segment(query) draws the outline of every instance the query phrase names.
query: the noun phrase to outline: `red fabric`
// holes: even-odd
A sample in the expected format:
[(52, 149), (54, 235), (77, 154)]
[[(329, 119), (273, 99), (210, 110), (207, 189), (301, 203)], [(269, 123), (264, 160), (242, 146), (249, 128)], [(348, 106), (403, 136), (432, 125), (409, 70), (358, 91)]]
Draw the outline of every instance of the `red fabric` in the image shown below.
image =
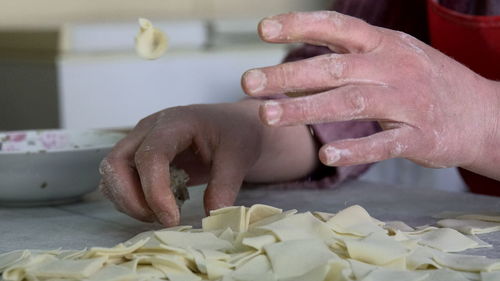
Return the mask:
[(463, 14), (446, 8), (437, 3), (436, 0), (428, 0), (428, 16), (431, 42), (432, 46), (438, 49), (449, 56), (461, 62), (476, 72), (489, 79), (500, 80), (500, 16), (478, 16)]
[[(430, 38), (432, 46), (467, 66), (484, 77), (495, 80), (500, 80), (500, 16), (478, 16), (463, 14), (446, 8), (437, 3), (437, 0), (428, 0), (428, 20), (430, 32)], [(460, 173), (471, 191), (477, 193), (500, 196), (500, 182), (475, 174), (466, 170), (460, 169)]]

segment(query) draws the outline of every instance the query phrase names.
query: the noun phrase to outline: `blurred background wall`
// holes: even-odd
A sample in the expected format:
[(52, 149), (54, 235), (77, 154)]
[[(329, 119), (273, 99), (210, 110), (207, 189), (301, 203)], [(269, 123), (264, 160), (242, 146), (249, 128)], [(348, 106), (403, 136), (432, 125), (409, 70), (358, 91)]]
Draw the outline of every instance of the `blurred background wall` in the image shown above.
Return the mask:
[[(285, 47), (261, 43), (255, 34), (256, 26), (260, 18), (285, 11), (323, 9), (329, 5), (326, 0), (275, 0), (271, 1), (255, 0), (250, 1), (234, 0), (101, 0), (97, 1), (69, 0), (0, 0), (0, 92), (2, 99), (0, 106), (0, 130), (61, 127), (65, 128), (132, 127), (139, 119), (165, 107), (194, 103), (233, 101), (242, 97), (238, 78), (244, 70), (253, 67), (278, 63), (285, 53)], [(156, 61), (144, 61), (135, 56), (133, 39), (138, 30), (137, 20), (140, 16), (149, 18), (170, 36), (171, 46), (165, 57)]]
[[(134, 0), (0, 0), (0, 131), (41, 128), (126, 128), (134, 126), (140, 119), (163, 108), (194, 103), (209, 103), (234, 101), (243, 97), (240, 87), (240, 76), (246, 69), (280, 63), (287, 50), (287, 46), (261, 43), (255, 32), (258, 21), (265, 16), (291, 11), (308, 11), (328, 8), (332, 1), (323, 0)], [(464, 186), (454, 169), (433, 170), (420, 167), (406, 160), (396, 159), (375, 165), (363, 178), (369, 180), (403, 185), (410, 187), (436, 187), (447, 190), (463, 190)], [(144, 61), (135, 56), (133, 39), (138, 30), (138, 17), (147, 17), (170, 36), (170, 48), (164, 57), (155, 61)]]

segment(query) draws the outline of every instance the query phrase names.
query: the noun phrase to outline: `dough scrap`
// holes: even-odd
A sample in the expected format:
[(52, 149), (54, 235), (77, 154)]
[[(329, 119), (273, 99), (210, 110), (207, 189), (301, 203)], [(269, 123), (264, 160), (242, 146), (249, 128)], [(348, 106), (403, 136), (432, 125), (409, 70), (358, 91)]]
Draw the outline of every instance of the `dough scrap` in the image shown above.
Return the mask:
[(376, 232), (365, 238), (360, 240), (351, 240), (345, 242), (350, 257), (363, 262), (376, 265), (383, 265), (391, 262), (397, 259), (408, 255), (410, 251), (409, 249), (386, 235), (380, 234), (380, 232)]
[(212, 211), (209, 217), (203, 219), (203, 229), (195, 229), (187, 225), (141, 233), (127, 241), (110, 248), (96, 247), (80, 250), (54, 250), (50, 251), (24, 250), (0, 254), (0, 272), (4, 281), (77, 281), (126, 281), (130, 280), (213, 281), (352, 281), (356, 280), (373, 281), (421, 281), (464, 280), (483, 281), (500, 280), (500, 260), (453, 253), (472, 248), (490, 246), (473, 234), (465, 235), (457, 231), (476, 233), (474, 229), (491, 230), (496, 222), (476, 221), (471, 222), (464, 219), (449, 219), (437, 224), (442, 227), (426, 226), (413, 228), (402, 222), (382, 222), (372, 217), (360, 206), (353, 206), (335, 213), (286, 211), (266, 205), (255, 205), (250, 207), (234, 206)]
[(138, 21), (140, 26), (140, 30), (138, 34), (135, 39), (135, 46), (136, 52), (141, 58), (150, 60), (157, 59), (163, 55), (166, 51), (168, 47), (168, 39), (166, 35), (160, 30), (154, 27), (152, 23), (148, 19), (140, 18)]
[[(305, 240), (294, 240), (281, 242), (270, 245), (264, 247), (266, 253), (271, 263), (274, 273), (278, 279), (283, 279), (302, 276), (303, 275), (318, 267), (328, 264), (330, 260), (339, 258), (335, 254), (331, 252), (325, 244), (320, 239), (309, 239)], [(304, 253), (307, 253), (307, 257), (304, 259)]]
[(189, 177), (187, 173), (183, 170), (177, 168), (171, 165), (169, 169), (170, 175), (170, 186), (176, 200), (177, 205), (180, 209), (184, 202), (190, 198), (189, 193), (187, 187), (187, 182), (189, 181)]
[(442, 227), (451, 228), (465, 234), (482, 234), (500, 231), (500, 223), (496, 222), (484, 221), (480, 220), (468, 219), (444, 219), (437, 222), (437, 226), (438, 225)]
[(442, 228), (438, 229), (435, 229), (421, 233), (415, 234), (411, 234), (411, 236), (417, 239), (419, 244), (428, 246), (446, 252), (457, 252), (464, 251), (468, 249), (476, 248), (479, 244), (473, 240), (453, 229), (447, 228)]

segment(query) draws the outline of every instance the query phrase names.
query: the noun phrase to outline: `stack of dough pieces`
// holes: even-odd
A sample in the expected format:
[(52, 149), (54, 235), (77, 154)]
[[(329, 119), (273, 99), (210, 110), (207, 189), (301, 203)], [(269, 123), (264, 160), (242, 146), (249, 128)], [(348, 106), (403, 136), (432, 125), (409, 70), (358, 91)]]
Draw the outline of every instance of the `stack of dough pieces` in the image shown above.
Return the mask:
[(473, 236), (464, 234), (452, 228), (422, 227), (415, 229), (402, 222), (391, 222), (385, 223), (371, 217), (362, 207), (356, 205), (335, 213), (286, 211), (266, 205), (255, 205), (251, 207), (234, 206), (214, 211), (202, 221), (202, 229), (183, 226), (142, 233), (131, 239), (112, 248), (93, 248), (77, 251), (17, 251), (0, 255), (0, 271), (5, 281), (18, 280), (62, 281), (67, 280), (124, 281), (133, 280), (156, 281), (162, 280), (183, 281), (215, 280), (220, 281), (341, 281), (347, 280), (380, 281), (396, 280), (401, 281), (482, 280), (487, 281), (500, 280), (500, 261), (479, 256), (472, 256), (455, 253), (473, 248), (490, 246)]

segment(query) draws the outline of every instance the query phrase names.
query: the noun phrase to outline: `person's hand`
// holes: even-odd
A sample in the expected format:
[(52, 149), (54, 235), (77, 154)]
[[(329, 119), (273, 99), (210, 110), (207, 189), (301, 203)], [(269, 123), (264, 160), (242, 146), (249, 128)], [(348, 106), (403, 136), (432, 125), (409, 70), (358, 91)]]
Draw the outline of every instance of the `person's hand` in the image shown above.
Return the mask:
[[(304, 176), (314, 168), (315, 160), (314, 142), (305, 126), (290, 128), (269, 128), (261, 123), (258, 117), (258, 108), (261, 102), (257, 100), (247, 100), (232, 104), (194, 105), (166, 109), (143, 119), (126, 138), (120, 141), (103, 161), (100, 168), (102, 176), (101, 190), (115, 205), (117, 209), (137, 219), (147, 221), (157, 221), (169, 227), (179, 223), (179, 211), (170, 188), (169, 164), (186, 171), (190, 178), (189, 185), (208, 183), (204, 198), (204, 203), (206, 211), (232, 205), (243, 181), (261, 182), (284, 181)], [(302, 146), (302, 150), (289, 149), (295, 144)], [(288, 164), (295, 161), (295, 165)]]
[[(275, 43), (292, 43), (301, 42), (328, 47), (339, 54), (322, 55), (310, 59), (246, 71), (242, 78), (242, 87), (248, 95), (258, 97), (291, 92), (312, 92), (317, 94), (291, 99), (268, 101), (260, 107), (261, 121), (272, 126), (282, 126), (352, 120), (377, 120), (384, 131), (367, 137), (337, 141), (323, 146), (320, 150), (319, 157), (324, 164), (334, 166), (350, 165), (373, 162), (396, 157), (404, 157), (429, 167), (461, 166), (492, 176), (500, 177), (500, 172), (488, 168), (483, 161), (498, 149), (498, 141), (499, 93), (499, 85), (476, 74), (464, 66), (429, 46), (406, 34), (370, 25), (361, 20), (333, 12), (319, 12), (283, 14), (264, 19), (259, 25), (259, 34), (264, 41)], [(496, 153), (497, 164), (500, 158)]]

